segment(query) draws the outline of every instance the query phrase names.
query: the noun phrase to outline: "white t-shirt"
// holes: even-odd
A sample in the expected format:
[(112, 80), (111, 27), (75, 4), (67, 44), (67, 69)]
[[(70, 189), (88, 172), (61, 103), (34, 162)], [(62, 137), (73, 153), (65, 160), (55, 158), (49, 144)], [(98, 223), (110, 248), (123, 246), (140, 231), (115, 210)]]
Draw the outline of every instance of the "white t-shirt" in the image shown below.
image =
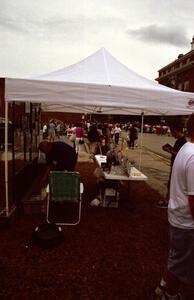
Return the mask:
[(47, 129), (47, 125), (45, 124), (44, 123), (43, 129), (43, 133), (46, 133)]
[(119, 133), (120, 135), (121, 129), (120, 127), (115, 127), (114, 130), (114, 134)]
[(194, 195), (194, 143), (187, 142), (181, 148), (176, 156), (173, 166), (171, 179), (170, 190), (170, 196), (168, 208), (168, 220), (172, 226), (184, 229), (194, 229), (194, 220), (192, 216), (188, 200), (188, 195)]

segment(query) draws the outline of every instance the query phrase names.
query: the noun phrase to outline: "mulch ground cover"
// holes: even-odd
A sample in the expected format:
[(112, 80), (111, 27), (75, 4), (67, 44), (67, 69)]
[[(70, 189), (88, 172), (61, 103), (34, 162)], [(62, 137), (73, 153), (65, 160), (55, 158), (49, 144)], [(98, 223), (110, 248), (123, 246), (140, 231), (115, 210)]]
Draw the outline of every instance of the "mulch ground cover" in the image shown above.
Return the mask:
[(12, 226), (0, 228), (0, 299), (20, 300), (41, 299), (90, 300), (125, 300), (129, 299), (148, 300), (156, 299), (154, 290), (160, 279), (166, 259), (168, 247), (167, 224), (167, 213), (165, 209), (157, 209), (156, 204), (160, 196), (144, 182), (134, 182), (130, 184), (130, 193), (129, 197), (124, 191), (121, 197), (118, 208), (90, 207), (91, 200), (95, 198), (97, 191), (95, 178), (93, 174), (96, 165), (89, 163), (78, 163), (77, 169), (80, 173), (84, 188), (81, 223), (76, 226), (65, 226), (63, 230), (65, 239), (63, 243), (53, 248), (43, 249), (32, 242), (32, 233), (35, 226), (45, 222), (45, 215), (20, 215)]

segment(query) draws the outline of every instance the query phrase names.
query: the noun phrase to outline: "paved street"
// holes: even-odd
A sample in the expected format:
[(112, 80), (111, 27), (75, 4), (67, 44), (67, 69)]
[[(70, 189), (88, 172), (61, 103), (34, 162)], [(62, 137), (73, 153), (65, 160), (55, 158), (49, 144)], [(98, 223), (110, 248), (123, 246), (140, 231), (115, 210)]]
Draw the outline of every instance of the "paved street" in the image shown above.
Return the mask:
[[(166, 192), (166, 188), (169, 174), (170, 170), (170, 155), (162, 150), (162, 144), (169, 143), (173, 145), (175, 141), (173, 137), (163, 136), (159, 136), (155, 134), (143, 134), (142, 148), (138, 146), (138, 147), (134, 149), (128, 149), (126, 153), (132, 161), (134, 159), (138, 168), (146, 175), (147, 175), (148, 179), (147, 183), (163, 197)], [(140, 137), (138, 142), (140, 145)]]
[[(150, 150), (169, 159), (171, 155), (163, 150), (162, 151), (162, 146), (167, 143), (168, 143), (172, 145), (176, 142), (175, 141), (174, 137), (165, 135), (161, 135), (153, 134), (145, 133), (147, 134), (143, 134), (143, 145), (145, 148)], [(139, 138), (139, 145), (140, 143), (140, 136)]]

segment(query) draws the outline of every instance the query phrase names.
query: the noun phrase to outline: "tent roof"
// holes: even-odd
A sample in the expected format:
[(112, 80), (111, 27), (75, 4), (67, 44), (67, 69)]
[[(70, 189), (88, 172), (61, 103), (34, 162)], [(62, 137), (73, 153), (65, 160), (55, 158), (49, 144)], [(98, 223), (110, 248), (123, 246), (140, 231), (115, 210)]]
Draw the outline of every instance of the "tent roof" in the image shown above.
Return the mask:
[(52, 111), (60, 111), (86, 113), (128, 114), (139, 114), (143, 111), (145, 114), (156, 115), (166, 114), (173, 115), (190, 114), (194, 109), (194, 93), (188, 93), (175, 90), (164, 86), (141, 76), (129, 69), (112, 56), (106, 49), (102, 48), (90, 56), (80, 62), (48, 74), (28, 79), (19, 79), (7, 78), (5, 88), (5, 99), (8, 101), (42, 102), (43, 110)]
[[(66, 82), (76, 83), (91, 84), (105, 85), (132, 88), (139, 88), (142, 84), (142, 87), (147, 88), (160, 88), (158, 83), (145, 78), (139, 75), (122, 64), (109, 53), (105, 48), (102, 48), (96, 52), (85, 59), (77, 63), (53, 72), (37, 77), (34, 79)], [(162, 85), (161, 88), (165, 88)]]

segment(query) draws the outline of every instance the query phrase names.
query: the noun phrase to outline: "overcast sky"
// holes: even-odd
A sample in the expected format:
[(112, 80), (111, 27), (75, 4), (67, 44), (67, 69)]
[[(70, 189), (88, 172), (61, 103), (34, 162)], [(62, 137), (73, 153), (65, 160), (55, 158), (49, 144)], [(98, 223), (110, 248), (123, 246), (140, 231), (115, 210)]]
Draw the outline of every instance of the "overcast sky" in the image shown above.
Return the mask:
[(194, 0), (165, 0), (161, 1), (151, 0), (35, 0), (0, 0), (0, 77), (26, 77), (40, 75), (56, 70), (77, 62), (103, 47), (107, 49), (110, 53), (129, 68), (145, 77), (154, 80), (158, 75), (158, 70), (167, 64), (175, 60), (180, 53), (184, 54), (190, 51), (191, 47), (190, 43), (194, 34)]

